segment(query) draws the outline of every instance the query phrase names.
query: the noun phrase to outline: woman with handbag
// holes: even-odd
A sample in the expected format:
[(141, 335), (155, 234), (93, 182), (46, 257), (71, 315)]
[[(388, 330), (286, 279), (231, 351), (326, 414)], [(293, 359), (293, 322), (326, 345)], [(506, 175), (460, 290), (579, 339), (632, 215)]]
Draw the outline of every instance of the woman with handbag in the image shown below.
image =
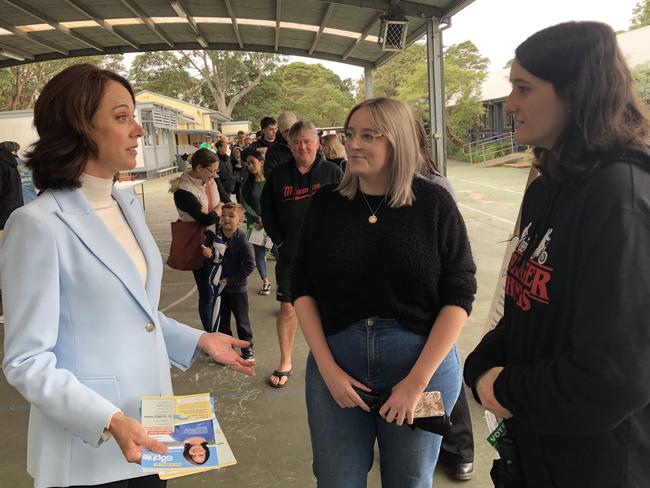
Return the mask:
[[(256, 150), (246, 152), (247, 177), (242, 186), (242, 201), (245, 211), (247, 226), (247, 235), (250, 237), (253, 232), (259, 232), (263, 231), (263, 225), (261, 215), (261, 203), (260, 198), (265, 184), (264, 169), (263, 171), (265, 156), (260, 152)], [(267, 247), (262, 244), (252, 242), (255, 256), (256, 267), (262, 280), (262, 287), (259, 292), (262, 295), (269, 295), (271, 290), (271, 285), (268, 275), (266, 263), (266, 255)]]
[[(168, 264), (177, 269), (192, 270), (199, 294), (198, 311), (204, 330), (211, 332), (212, 322), (211, 298), (212, 294), (209, 278), (212, 267), (210, 260), (202, 259), (201, 246), (205, 229), (214, 231), (219, 223), (222, 205), (230, 201), (227, 193), (220, 184), (218, 177), (219, 169), (219, 160), (213, 152), (207, 149), (198, 149), (190, 158), (191, 169), (170, 182), (170, 191), (174, 196), (174, 201), (179, 217), (179, 221), (186, 224), (177, 226), (181, 229), (176, 237), (173, 223), (172, 228), (172, 246)], [(187, 233), (192, 233), (191, 242), (185, 246), (177, 248), (174, 244), (175, 237), (188, 239)], [(185, 266), (174, 266), (175, 259), (184, 260)]]
[(64, 69), (45, 85), (36, 103), (33, 122), (40, 136), (27, 157), (35, 184), (42, 192), (34, 202), (11, 213), (0, 252), (0, 273), (5, 322), (3, 370), (9, 384), (13, 385), (30, 404), (27, 468), (37, 488), (98, 486), (148, 488), (166, 486), (157, 476), (146, 476), (139, 464), (143, 447), (163, 454), (167, 447), (147, 436), (139, 421), (141, 396), (173, 395), (170, 365), (187, 370), (203, 348), (216, 360), (251, 376), (253, 362), (240, 359), (232, 346), (245, 347), (249, 344), (222, 334), (208, 334), (167, 317), (158, 310), (163, 266), (158, 248), (146, 224), (144, 212), (134, 193), (118, 191), (113, 185), (113, 177), (118, 171), (135, 169), (138, 141), (145, 131), (134, 118), (135, 96), (127, 80), (116, 74), (85, 63)]
[[(470, 311), (476, 289), (475, 268), (464, 223), (450, 194), (444, 189), (417, 175), (422, 165), (414, 117), (406, 104), (386, 97), (363, 101), (352, 109), (345, 123), (348, 164), (341, 183), (322, 186), (313, 196), (302, 227), (298, 251), (292, 267), (291, 282), (296, 314), (310, 349), (306, 372), (306, 399), (313, 454), (313, 470), (320, 488), (363, 488), (373, 462), (375, 441), (379, 442), (382, 486), (389, 488), (430, 488), (441, 442), (441, 436), (402, 424), (413, 424), (415, 408), (425, 391), (440, 391), (447, 411), (452, 409), (460, 391), (460, 365), (455, 343)], [(378, 412), (370, 410), (357, 391), (387, 394), (387, 399)]]

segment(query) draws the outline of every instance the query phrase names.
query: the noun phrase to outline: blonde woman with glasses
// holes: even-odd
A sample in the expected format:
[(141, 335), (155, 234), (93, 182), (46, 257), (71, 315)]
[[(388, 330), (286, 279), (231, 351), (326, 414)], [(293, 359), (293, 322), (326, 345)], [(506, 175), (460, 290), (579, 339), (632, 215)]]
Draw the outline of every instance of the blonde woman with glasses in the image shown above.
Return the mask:
[[(293, 300), (301, 327), (311, 350), (307, 363), (306, 396), (313, 451), (313, 469), (320, 488), (364, 488), (373, 461), (374, 443), (379, 441), (382, 487), (430, 488), (442, 437), (404, 425), (413, 423), (415, 407), (425, 391), (440, 390), (448, 412), (452, 409), (460, 391), (460, 368), (455, 343), (470, 311), (476, 289), (475, 269), (464, 223), (448, 191), (418, 175), (422, 162), (413, 115), (405, 103), (379, 97), (354, 106), (345, 123), (348, 165), (340, 185), (325, 185), (313, 198), (303, 226), (299, 249), (292, 270)], [(387, 399), (381, 408), (371, 410), (360, 397), (359, 391)]]

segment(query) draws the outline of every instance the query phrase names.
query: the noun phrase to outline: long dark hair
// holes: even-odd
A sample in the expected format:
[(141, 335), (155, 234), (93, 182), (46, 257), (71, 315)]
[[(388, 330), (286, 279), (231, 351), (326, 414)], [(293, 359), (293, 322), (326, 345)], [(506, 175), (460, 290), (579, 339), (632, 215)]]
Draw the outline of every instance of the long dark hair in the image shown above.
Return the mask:
[[(249, 172), (246, 180), (242, 184), (242, 194), (244, 201), (251, 202), (252, 198), (252, 193), (255, 182), (255, 175)], [(260, 161), (264, 162), (265, 158), (261, 152), (256, 150), (252, 151), (242, 151), (242, 164), (248, 164), (247, 158), (252, 156)]]
[(419, 146), (422, 154), (423, 166), (420, 171), (434, 175), (441, 176), (437, 165), (431, 154), (431, 148), (429, 142), (429, 138), (424, 127), (420, 121), (416, 120), (416, 128)]
[(27, 154), (27, 165), (33, 172), (34, 185), (42, 191), (49, 188), (58, 189), (81, 187), (79, 179), (89, 158), (97, 155), (97, 147), (90, 135), (91, 119), (97, 111), (107, 83), (111, 81), (118, 82), (128, 90), (135, 105), (135, 98), (132, 88), (126, 79), (112, 71), (101, 69), (89, 64), (78, 64), (61, 71), (46, 84), (36, 102), (34, 112), (34, 124), (40, 137)]
[(552, 83), (558, 97), (570, 108), (569, 124), (550, 150), (536, 148), (535, 153), (538, 159), (538, 168), (545, 175), (557, 180), (588, 170), (605, 154), (616, 157), (629, 145), (646, 143), (650, 132), (650, 120), (647, 112), (635, 89), (632, 75), (617, 44), (616, 35), (610, 26), (597, 22), (567, 22), (544, 29), (531, 36), (515, 50), (516, 58), (523, 68), (539, 78)]

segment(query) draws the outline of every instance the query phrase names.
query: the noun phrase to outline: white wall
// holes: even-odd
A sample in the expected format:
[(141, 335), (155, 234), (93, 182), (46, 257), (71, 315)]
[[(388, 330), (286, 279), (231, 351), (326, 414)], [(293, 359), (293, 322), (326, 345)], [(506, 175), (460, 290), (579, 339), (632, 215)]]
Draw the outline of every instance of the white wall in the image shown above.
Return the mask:
[(21, 149), (18, 154), (23, 157), (25, 152), (38, 138), (38, 134), (33, 126), (33, 111), (29, 110), (0, 112), (0, 142), (5, 141), (15, 141), (20, 145)]

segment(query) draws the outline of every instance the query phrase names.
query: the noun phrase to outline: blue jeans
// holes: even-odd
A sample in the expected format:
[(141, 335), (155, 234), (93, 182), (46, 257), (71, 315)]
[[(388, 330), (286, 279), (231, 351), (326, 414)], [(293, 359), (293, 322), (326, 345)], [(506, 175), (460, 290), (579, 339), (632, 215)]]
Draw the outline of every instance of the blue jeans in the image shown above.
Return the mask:
[[(387, 422), (376, 413), (367, 413), (359, 408), (340, 408), (332, 398), (311, 354), (307, 359), (306, 380), (306, 399), (313, 454), (313, 470), (320, 488), (366, 488), (367, 474), (373, 465), (375, 439), (379, 444), (382, 488), (431, 488), (441, 442), (439, 435)], [(389, 390), (407, 375), (424, 347), (427, 337), (409, 331), (399, 326), (395, 320), (372, 318), (355, 323), (339, 333), (326, 338), (336, 362), (343, 370), (375, 391)], [(454, 346), (429, 382), (426, 391), (436, 390), (441, 391), (447, 412), (451, 412), (460, 391), (461, 381), (459, 356)]]
[(265, 246), (257, 245), (258, 244), (253, 244), (256, 265), (259, 273), (262, 280), (266, 280), (268, 275), (267, 270), (265, 255), (266, 255), (266, 250)]

